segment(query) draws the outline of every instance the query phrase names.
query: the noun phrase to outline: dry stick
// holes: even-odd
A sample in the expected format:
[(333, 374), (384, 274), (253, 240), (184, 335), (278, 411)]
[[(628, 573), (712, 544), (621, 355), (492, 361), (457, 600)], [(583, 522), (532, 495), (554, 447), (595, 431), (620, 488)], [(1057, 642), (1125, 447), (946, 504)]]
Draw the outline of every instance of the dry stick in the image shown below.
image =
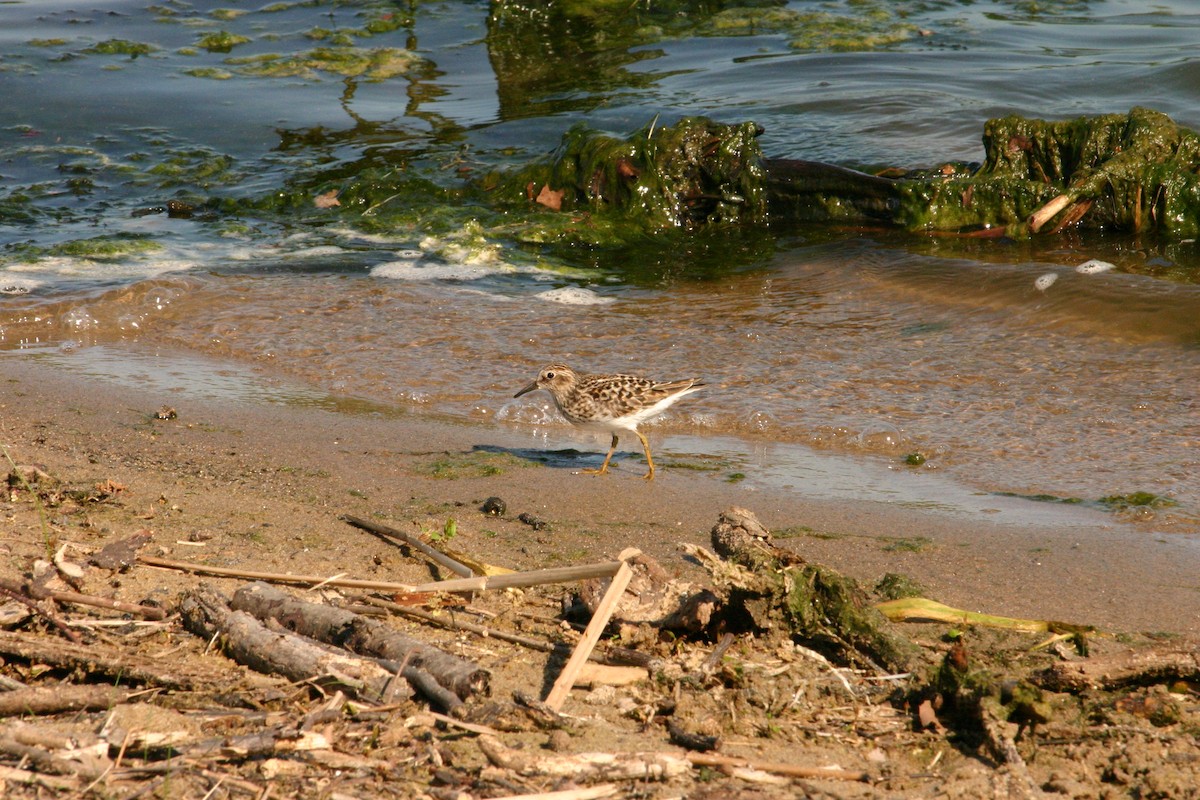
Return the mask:
[(194, 563), (173, 561), (150, 556), (138, 555), (138, 562), (148, 566), (222, 577), (232, 577), (250, 580), (261, 580), (269, 582), (310, 586), (322, 583), (332, 586), (395, 592), (411, 592), (411, 585), (392, 582), (362, 580), (342, 578), (331, 579), (327, 576), (308, 576), (280, 573), (260, 572), (208, 566)]
[(805, 779), (827, 779), (862, 782), (870, 781), (867, 772), (845, 770), (834, 768), (804, 767), (780, 762), (763, 762), (750, 759), (701, 753), (687, 753), (686, 758), (695, 766), (734, 767), (747, 768)]
[(615, 561), (580, 566), (552, 568), (488, 576), (482, 576), (433, 582), (411, 587), (409, 591), (415, 593), (435, 591), (453, 592), (484, 591), (492, 589), (519, 588), (613, 576), (623, 564)]
[(163, 609), (150, 606), (144, 606), (92, 595), (87, 595), (68, 591), (43, 590), (34, 592), (39, 599), (43, 596), (58, 601), (114, 610), (135, 614), (154, 621), (163, 621), (167, 615)]
[(326, 576), (308, 576), (279, 573), (259, 572), (208, 566), (194, 563), (173, 561), (151, 556), (138, 555), (139, 563), (149, 566), (223, 577), (231, 577), (285, 584), (312, 585), (324, 582), (331, 586), (405, 593), (485, 591), (491, 589), (518, 588), (613, 576), (620, 566), (620, 562), (606, 562), (589, 565), (553, 568), (498, 575), (436, 581), (415, 586), (390, 582), (340, 578), (332, 581)]
[(618, 557), (619, 567), (613, 576), (609, 587), (601, 602), (597, 607), (579, 643), (545, 699), (545, 705), (556, 712), (560, 710), (580, 670), (597, 644), (633, 574), (628, 560), (640, 555), (640, 551), (635, 548), (627, 548)]
[(418, 550), (431, 559), (457, 574), (464, 577), (472, 576), (474, 572), (467, 566), (443, 553), (421, 540), (395, 528), (348, 515), (342, 515), (340, 519), (351, 525), (374, 535), (390, 543), (395, 544), (394, 539), (398, 539), (402, 542)]

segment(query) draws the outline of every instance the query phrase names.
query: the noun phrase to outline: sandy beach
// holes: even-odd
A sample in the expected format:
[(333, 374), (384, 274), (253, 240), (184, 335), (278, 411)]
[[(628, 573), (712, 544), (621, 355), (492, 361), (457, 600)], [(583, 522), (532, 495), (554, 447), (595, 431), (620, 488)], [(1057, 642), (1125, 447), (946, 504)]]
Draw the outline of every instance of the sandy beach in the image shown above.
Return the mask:
[[(3, 361), (4, 383), (0, 403), (0, 440), (16, 463), (36, 463), (70, 484), (113, 480), (124, 487), (117, 500), (128, 516), (124, 526), (57, 531), (60, 538), (93, 547), (148, 527), (161, 554), (248, 569), (348, 575), (399, 581), (428, 579), (425, 569), (337, 520), (342, 513), (375, 518), (408, 530), (440, 530), (451, 516), (457, 523), (455, 547), (487, 561), (519, 569), (608, 559), (626, 547), (639, 547), (681, 575), (699, 572), (680, 554), (681, 541), (706, 545), (718, 512), (735, 504), (749, 509), (780, 537), (779, 544), (871, 585), (887, 572), (903, 573), (926, 587), (929, 596), (957, 607), (1004, 615), (1062, 620), (1117, 631), (1200, 632), (1200, 595), (1196, 590), (1197, 546), (1191, 536), (1151, 533), (1098, 512), (1084, 513), (1044, 504), (1046, 524), (997, 524), (986, 514), (950, 514), (867, 502), (815, 501), (784, 490), (750, 490), (705, 474), (664, 467), (654, 482), (641, 481), (642, 464), (629, 456), (607, 477), (577, 474), (578, 466), (542, 466), (509, 454), (528, 450), (530, 438), (519, 429), (405, 414), (345, 413), (268, 402), (224, 403), (93, 378), (9, 354)], [(21, 530), (7, 540), (14, 568), (41, 548), (40, 533)], [(169, 594), (181, 585), (168, 573), (151, 572), (146, 589)], [(505, 501), (508, 511), (502, 519), (483, 514), (479, 507), (492, 495)], [(525, 512), (548, 523), (539, 531), (517, 519)], [(206, 540), (202, 547), (173, 544), (199, 532)], [(177, 410), (173, 421), (153, 418), (164, 404)]]
[[(206, 577), (140, 564), (124, 570), (87, 569), (73, 585), (94, 596), (166, 609), (162, 623), (105, 618), (121, 612), (59, 606), (87, 636), (76, 645), (62, 642), (63, 630), (34, 618), (17, 630), (0, 631), (7, 676), (35, 686), (3, 694), (113, 691), (132, 680), (135, 689), (90, 709), (6, 722), (12, 737), (88, 742), (119, 763), (130, 735), (184, 735), (181, 758), (138, 748), (139, 767), (120, 769), (109, 759), (86, 772), (45, 751), (50, 768), (1, 768), (0, 781), (19, 797), (88, 785), (188, 798), (228, 782), (230, 797), (277, 787), (291, 796), (340, 796), (493, 797), (583, 785), (606, 796), (747, 798), (809, 796), (921, 798), (1034, 797), (1047, 790), (1073, 797), (1192, 796), (1197, 758), (1180, 684), (1098, 692), (1034, 693), (1046, 724), (1032, 735), (1007, 707), (991, 706), (957, 723), (949, 705), (927, 719), (919, 693), (892, 683), (925, 679), (838, 666), (784, 634), (725, 636), (725, 647), (641, 629), (601, 646), (629, 646), (662, 659), (631, 686), (575, 688), (548, 736), (544, 712), (522, 710), (558, 677), (562, 656), (392, 616), (386, 626), (477, 664), (490, 675), (490, 692), (466, 705), (471, 735), (430, 717), (426, 700), (354, 707), (343, 696), (237, 665), (209, 638), (183, 631), (177, 611), (201, 592), (245, 590), (246, 577)], [(478, 560), (519, 570), (608, 562), (626, 547), (640, 547), (675, 577), (707, 584), (709, 574), (681, 554), (680, 542), (710, 546), (710, 531), (723, 508), (748, 507), (778, 536), (775, 543), (872, 586), (885, 573), (901, 573), (925, 586), (927, 596), (968, 610), (1097, 626), (1087, 638), (1093, 660), (1116, 665), (1135, 646), (1188, 656), (1186, 640), (1164, 635), (1198, 633), (1195, 543), (1186, 535), (1153, 534), (1100, 515), (1048, 507), (1046, 525), (998, 523), (988, 516), (805, 498), (795, 492), (752, 489), (662, 461), (658, 480), (642, 481), (642, 464), (629, 453), (607, 477), (577, 474), (601, 454), (567, 452), (541, 464), (525, 431), (344, 403), (341, 410), (268, 401), (218, 402), (135, 378), (116, 380), (11, 355), (3, 358), (0, 441), (14, 464), (36, 465), (64, 487), (45, 508), (18, 485), (2, 503), (7, 585), (16, 586), (61, 547), (69, 562), (139, 532), (151, 534), (140, 555), (247, 572), (342, 577), (415, 584), (435, 578), (428, 563), (339, 520), (346, 513), (417, 534), (457, 527), (447, 546)], [(984, 672), (1016, 676), (1089, 661), (1061, 640), (1053, 651), (1037, 647), (1046, 634), (1004, 634), (979, 627), (947, 639), (952, 624), (895, 625), (929, 666), (959, 658)], [(559, 611), (573, 588), (553, 585), (526, 592), (476, 594), (462, 615), (551, 643), (574, 637)], [(674, 778), (598, 785), (614, 773), (578, 773), (588, 754), (672, 764)], [(699, 767), (693, 744), (681, 745), (672, 725), (717, 735), (718, 759), (747, 759), (768, 769), (766, 776)], [(294, 597), (362, 609), (371, 603), (361, 592), (289, 588)], [(316, 715), (327, 720), (311, 754), (289, 752), (298, 725)], [(228, 756), (240, 731), (264, 748), (266, 757)], [(49, 660), (71, 678), (47, 690), (35, 667)], [(578, 782), (555, 779), (529, 761), (559, 760)], [(479, 510), (493, 496), (507, 506), (500, 518)], [(258, 373), (277, 398), (291, 396), (267, 373)], [(720, 658), (715, 672), (695, 671), (713, 652)]]

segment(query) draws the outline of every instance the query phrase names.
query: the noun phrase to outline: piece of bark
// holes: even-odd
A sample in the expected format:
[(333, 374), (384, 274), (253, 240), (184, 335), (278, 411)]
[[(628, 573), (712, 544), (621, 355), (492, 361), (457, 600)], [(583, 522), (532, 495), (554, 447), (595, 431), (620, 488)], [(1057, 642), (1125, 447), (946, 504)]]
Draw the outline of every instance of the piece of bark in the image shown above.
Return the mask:
[(1186, 647), (1175, 646), (1125, 652), (1068, 662), (1058, 662), (1031, 676), (1031, 681), (1043, 688), (1058, 692), (1076, 692), (1091, 688), (1107, 689), (1140, 684), (1152, 684), (1175, 680), (1200, 680), (1200, 647), (1193, 643)]
[(180, 606), (185, 628), (207, 639), (220, 632), (226, 654), (234, 660), (259, 672), (282, 675), (293, 681), (311, 680), (374, 702), (392, 702), (397, 696), (396, 676), (374, 661), (324, 647), (297, 635), (271, 630), (249, 613), (230, 610), (222, 596), (209, 586), (204, 584), (185, 596)]
[(123, 539), (110, 543), (89, 558), (89, 564), (105, 569), (123, 571), (133, 566), (137, 560), (137, 551), (152, 539), (151, 531), (143, 529), (138, 531)]
[(0, 631), (0, 655), (12, 657), (57, 668), (76, 670), (94, 676), (100, 674), (120, 679), (124, 683), (144, 684), (172, 689), (189, 690), (210, 684), (213, 677), (211, 671), (199, 669), (184, 663), (165, 665), (154, 658), (131, 653), (126, 649), (99, 641), (88, 644), (86, 648), (38, 635)]
[(97, 685), (63, 685), (50, 688), (26, 688), (0, 693), (0, 717), (30, 715), (46, 715), (67, 712), (104, 710), (124, 701), (134, 692), (109, 686)]
[(480, 736), (478, 740), (481, 749), (493, 765), (514, 771), (523, 776), (569, 777), (576, 780), (666, 780), (689, 773), (692, 766), (687, 760), (667, 753), (585, 753), (565, 755), (517, 750), (506, 746), (492, 736)]
[(240, 588), (234, 595), (231, 605), (233, 609), (247, 612), (261, 619), (274, 619), (287, 629), (308, 637), (347, 649), (355, 653), (398, 662), (432, 676), (442, 686), (464, 700), (476, 694), (489, 694), (490, 674), (475, 664), (447, 653), (437, 648), (401, 634), (383, 622), (327, 605), (304, 602), (266, 584), (258, 582)]

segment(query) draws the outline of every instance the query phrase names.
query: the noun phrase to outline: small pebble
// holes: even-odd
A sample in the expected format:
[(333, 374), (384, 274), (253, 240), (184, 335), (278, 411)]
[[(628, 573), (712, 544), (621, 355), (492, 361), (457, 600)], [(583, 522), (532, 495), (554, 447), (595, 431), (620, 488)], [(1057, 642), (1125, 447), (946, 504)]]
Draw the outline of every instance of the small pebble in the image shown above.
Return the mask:
[(1096, 259), (1091, 259), (1075, 267), (1076, 272), (1083, 274), (1096, 274), (1108, 271), (1114, 269), (1115, 265), (1111, 263)]
[(1055, 273), (1046, 273), (1037, 278), (1034, 283), (1036, 289), (1044, 292), (1056, 282), (1058, 277)]
[(546, 745), (547, 749), (556, 752), (561, 752), (567, 750), (570, 744), (570, 736), (565, 730), (557, 729), (550, 732)]

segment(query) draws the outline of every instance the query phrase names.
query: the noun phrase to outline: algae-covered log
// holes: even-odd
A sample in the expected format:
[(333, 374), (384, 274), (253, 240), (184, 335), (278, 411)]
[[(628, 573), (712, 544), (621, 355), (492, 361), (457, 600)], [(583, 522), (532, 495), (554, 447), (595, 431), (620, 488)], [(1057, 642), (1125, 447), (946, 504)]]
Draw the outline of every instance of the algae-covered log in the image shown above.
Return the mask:
[(943, 180), (902, 181), (897, 222), (909, 228), (961, 229), (974, 226), (1005, 225), (1014, 233), (1060, 230), (1069, 225), (1137, 231), (1153, 229), (1183, 236), (1200, 234), (1200, 135), (1176, 124), (1165, 115), (1146, 108), (1134, 108), (1127, 114), (1112, 114), (1055, 122), (1013, 116), (987, 121), (983, 135), (987, 161), (979, 171), (967, 177), (952, 175)]
[(752, 123), (725, 125), (694, 116), (667, 128), (652, 124), (626, 138), (614, 137), (577, 125), (565, 134), (561, 144), (552, 157), (511, 173), (489, 175), (482, 184), (498, 205), (527, 205), (535, 203), (547, 209), (566, 212), (588, 211), (619, 217), (643, 230), (698, 227), (706, 224), (767, 222), (767, 206), (762, 157), (756, 140), (761, 131)]
[(642, 230), (781, 220), (885, 223), (913, 230), (959, 231), (1024, 236), (1041, 231), (1057, 232), (1069, 226), (1136, 231), (1157, 230), (1179, 236), (1200, 235), (1200, 135), (1149, 109), (1136, 108), (1128, 112), (1056, 122), (1013, 116), (987, 121), (983, 134), (986, 162), (978, 168), (956, 163), (890, 178), (817, 162), (765, 159), (755, 139), (761, 131), (753, 124), (724, 125), (696, 116), (669, 127), (651, 125), (623, 139), (576, 126), (550, 158), (509, 174), (491, 174), (483, 184), (497, 203), (572, 212), (590, 211), (595, 218), (619, 219)]
[(809, 563), (795, 554), (773, 546), (769, 533), (749, 510), (734, 507), (722, 512), (712, 534), (714, 550), (727, 561), (706, 564), (713, 574), (714, 589), (725, 603), (724, 615), (731, 624), (736, 613), (744, 616), (753, 628), (780, 630), (823, 649), (834, 651), (844, 661), (896, 673), (909, 671), (917, 661), (918, 650), (908, 639), (893, 631), (891, 623), (874, 608), (866, 593), (852, 579), (829, 568)]

